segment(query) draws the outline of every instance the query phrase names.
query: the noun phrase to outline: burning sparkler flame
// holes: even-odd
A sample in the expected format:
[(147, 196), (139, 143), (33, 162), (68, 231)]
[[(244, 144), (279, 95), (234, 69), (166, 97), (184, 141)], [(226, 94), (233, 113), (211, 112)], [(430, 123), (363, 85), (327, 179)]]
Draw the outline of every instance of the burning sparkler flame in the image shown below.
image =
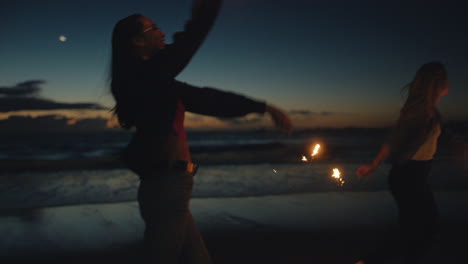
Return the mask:
[[(312, 161), (318, 153), (321, 146), (319, 145), (321, 144), (316, 144), (312, 153), (311, 154), (311, 159), (310, 161)], [(302, 156), (302, 161), (305, 162), (309, 162), (309, 160), (308, 160), (306, 156)]]
[(340, 169), (334, 168), (333, 171), (332, 177), (337, 178), (337, 179), (341, 178), (341, 174), (339, 170)]
[(321, 146), (319, 145), (321, 144), (316, 144), (314, 148), (313, 153), (310, 155), (313, 157), (318, 154), (318, 152)]
[(334, 167), (332, 177), (338, 180), (338, 182), (339, 186), (343, 186), (345, 182), (342, 178), (339, 169), (335, 168)]

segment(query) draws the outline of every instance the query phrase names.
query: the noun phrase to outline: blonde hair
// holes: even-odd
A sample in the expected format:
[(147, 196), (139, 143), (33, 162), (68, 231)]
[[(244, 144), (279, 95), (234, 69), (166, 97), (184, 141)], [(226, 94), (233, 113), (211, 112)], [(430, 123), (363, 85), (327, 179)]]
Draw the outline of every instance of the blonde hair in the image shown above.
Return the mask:
[(405, 103), (400, 112), (400, 120), (406, 120), (418, 117), (423, 117), (429, 120), (439, 119), (439, 113), (436, 107), (437, 101), (443, 89), (445, 89), (448, 78), (447, 73), (443, 64), (439, 62), (429, 62), (420, 67), (411, 83), (407, 85), (404, 89), (408, 89), (408, 95)]

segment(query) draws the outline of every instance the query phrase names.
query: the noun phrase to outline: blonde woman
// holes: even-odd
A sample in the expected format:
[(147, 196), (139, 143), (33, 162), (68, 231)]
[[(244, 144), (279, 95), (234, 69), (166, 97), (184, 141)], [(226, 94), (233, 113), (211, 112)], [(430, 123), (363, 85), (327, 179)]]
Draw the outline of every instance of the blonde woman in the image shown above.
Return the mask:
[(400, 116), (391, 133), (372, 163), (359, 167), (356, 173), (360, 177), (371, 175), (379, 166), (382, 162), (388, 159), (392, 165), (389, 175), (389, 186), (398, 208), (400, 229), (404, 243), (405, 251), (404, 255), (407, 261), (414, 263), (428, 247), (433, 237), (438, 232), (438, 213), (432, 192), (428, 184), (428, 176), (430, 171), (432, 160), (436, 152), (438, 138), (441, 132), (441, 118), (436, 105), (442, 97), (448, 94), (449, 84), (447, 73), (443, 64), (439, 62), (430, 62), (421, 66), (412, 81), (408, 86), (408, 97), (400, 112)]

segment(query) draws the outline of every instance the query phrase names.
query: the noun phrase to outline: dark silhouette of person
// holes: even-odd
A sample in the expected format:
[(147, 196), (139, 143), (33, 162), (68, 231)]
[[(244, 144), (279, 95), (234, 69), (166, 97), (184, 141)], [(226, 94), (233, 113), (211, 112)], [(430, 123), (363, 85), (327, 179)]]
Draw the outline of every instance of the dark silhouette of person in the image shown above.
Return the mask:
[(134, 14), (124, 18), (116, 23), (112, 37), (111, 91), (116, 103), (113, 110), (123, 128), (127, 129), (136, 128), (132, 138), (124, 152), (123, 158), (129, 168), (139, 176), (138, 201), (141, 215), (145, 223), (144, 237), (147, 259), (157, 263), (211, 263), (211, 259), (189, 209), (189, 202), (192, 193), (193, 177), (197, 170), (197, 165), (192, 163), (186, 133), (184, 129), (184, 111), (219, 117), (239, 117), (251, 113), (269, 113), (275, 125), (287, 134), (291, 134), (291, 121), (283, 111), (272, 105), (248, 98), (242, 95), (205, 87), (201, 88), (176, 80), (177, 75), (184, 69), (203, 42), (212, 27), (221, 5), (221, 0), (194, 0), (191, 19), (186, 23), (184, 31), (176, 33), (172, 44), (166, 46), (165, 35), (151, 19), (139, 14)]
[(407, 263), (417, 263), (429, 247), (433, 239), (438, 232), (438, 212), (432, 191), (428, 183), (428, 178), (432, 161), (437, 149), (438, 138), (441, 133), (441, 117), (437, 108), (437, 104), (442, 97), (448, 94), (449, 86), (448, 76), (443, 64), (439, 62), (430, 62), (421, 66), (411, 83), (407, 86), (409, 91), (406, 101), (400, 112), (400, 117), (387, 140), (372, 163), (358, 168), (357, 174), (360, 178), (369, 175), (378, 168), (380, 163), (388, 159), (392, 165), (388, 179), (390, 189), (398, 208), (400, 228), (403, 240), (404, 257)]

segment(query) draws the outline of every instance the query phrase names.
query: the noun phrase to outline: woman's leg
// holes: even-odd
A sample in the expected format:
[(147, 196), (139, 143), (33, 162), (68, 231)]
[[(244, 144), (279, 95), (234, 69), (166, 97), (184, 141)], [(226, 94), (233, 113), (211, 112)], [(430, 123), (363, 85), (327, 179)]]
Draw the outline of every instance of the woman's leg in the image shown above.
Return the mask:
[(429, 239), (432, 234), (437, 222), (437, 210), (433, 195), (427, 182), (430, 168), (430, 161), (412, 161), (400, 166), (395, 166), (391, 169), (389, 177), (390, 190), (397, 204), (398, 208), (400, 229), (405, 245), (404, 245), (408, 255), (417, 256), (421, 254), (428, 246)]
[(138, 194), (141, 216), (145, 222), (145, 245), (147, 256), (145, 258), (153, 263), (180, 263), (182, 252), (187, 235), (187, 229), (193, 221), (189, 209), (189, 201), (191, 197), (193, 182), (193, 176), (184, 171), (172, 171), (168, 172), (162, 172), (156, 175), (152, 178), (146, 178), (141, 180)]
[(186, 226), (185, 241), (182, 254), (184, 259), (183, 263), (198, 264), (211, 264), (212, 261), (204, 242), (202, 236), (198, 230), (195, 222), (190, 212), (189, 214), (187, 224)]

